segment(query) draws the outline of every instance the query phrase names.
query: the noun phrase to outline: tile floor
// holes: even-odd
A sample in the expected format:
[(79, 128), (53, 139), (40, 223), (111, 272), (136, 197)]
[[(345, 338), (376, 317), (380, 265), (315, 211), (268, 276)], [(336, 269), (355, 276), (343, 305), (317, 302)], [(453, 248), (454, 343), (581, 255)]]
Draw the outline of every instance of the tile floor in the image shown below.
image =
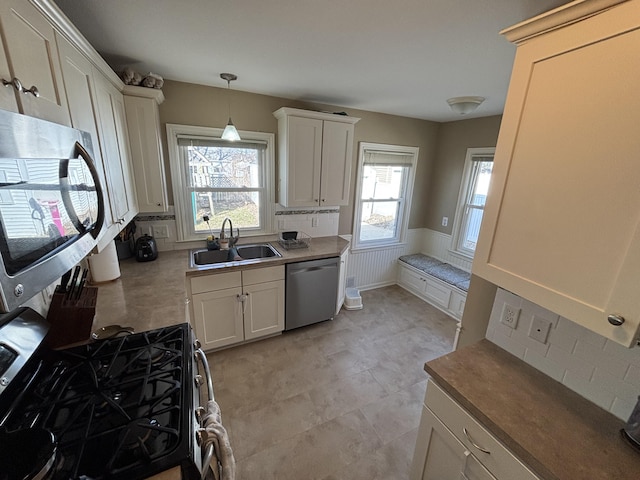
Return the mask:
[(456, 321), (396, 286), (362, 292), (364, 309), (356, 311), (342, 311), (334, 320), (284, 333), (279, 336), (209, 354), (216, 398), (221, 408), (223, 422), (229, 433), (237, 464), (237, 480), (309, 480), (313, 479), (336, 480), (407, 480), (427, 379), (423, 363), (451, 351), (455, 332)]

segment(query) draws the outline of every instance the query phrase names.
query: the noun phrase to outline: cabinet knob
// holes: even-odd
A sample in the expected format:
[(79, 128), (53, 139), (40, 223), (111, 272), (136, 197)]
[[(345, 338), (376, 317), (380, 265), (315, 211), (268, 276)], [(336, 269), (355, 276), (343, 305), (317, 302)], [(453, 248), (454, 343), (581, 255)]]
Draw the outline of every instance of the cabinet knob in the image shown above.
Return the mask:
[(31, 93), (34, 97), (38, 98), (40, 95), (38, 90), (37, 87), (32, 85), (29, 89), (23, 89), (23, 93), (27, 94)]
[(611, 315), (608, 315), (607, 319), (610, 324), (614, 326), (620, 326), (625, 323), (625, 318), (622, 316), (613, 314), (609, 314)]
[(156, 204), (156, 206), (161, 207), (162, 206), (162, 202), (161, 204), (160, 202)]
[(5, 80), (7, 79), (2, 78), (2, 82), (5, 87), (12, 86), (13, 86), (15, 90), (19, 92), (23, 92), (23, 87), (20, 81), (17, 77), (14, 77), (11, 81)]

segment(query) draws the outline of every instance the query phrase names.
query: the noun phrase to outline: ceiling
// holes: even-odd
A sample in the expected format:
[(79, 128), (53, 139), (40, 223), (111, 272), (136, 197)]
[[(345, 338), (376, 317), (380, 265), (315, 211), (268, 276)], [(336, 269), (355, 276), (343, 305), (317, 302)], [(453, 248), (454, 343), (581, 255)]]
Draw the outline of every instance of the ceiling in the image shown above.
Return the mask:
[[(502, 114), (515, 48), (497, 32), (502, 29), (567, 2), (563, 0), (174, 0), (53, 0), (118, 73), (126, 65), (143, 74), (153, 72), (167, 79), (226, 88), (226, 82), (218, 76), (224, 72), (236, 73), (239, 79), (231, 84), (232, 89), (311, 102), (437, 121), (447, 121)], [(463, 117), (451, 111), (445, 100), (457, 96), (481, 96), (487, 99), (476, 111)]]

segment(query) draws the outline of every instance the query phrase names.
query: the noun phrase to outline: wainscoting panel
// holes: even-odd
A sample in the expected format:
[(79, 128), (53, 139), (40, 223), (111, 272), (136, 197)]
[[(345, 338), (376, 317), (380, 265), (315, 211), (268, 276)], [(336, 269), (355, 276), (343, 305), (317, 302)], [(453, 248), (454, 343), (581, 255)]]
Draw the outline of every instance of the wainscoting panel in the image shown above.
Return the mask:
[(425, 254), (436, 258), (444, 262), (455, 266), (469, 272), (471, 271), (472, 260), (453, 254), (450, 251), (452, 238), (451, 235), (444, 234), (430, 229), (423, 229), (423, 240), (422, 247), (418, 250)]
[(402, 255), (420, 252), (421, 250), (422, 238), (424, 229), (413, 229), (408, 231), (408, 241), (404, 245), (368, 250), (352, 251), (349, 256), (347, 270), (347, 279), (353, 278), (355, 287), (361, 290), (366, 290), (396, 284), (397, 270), (397, 259)]

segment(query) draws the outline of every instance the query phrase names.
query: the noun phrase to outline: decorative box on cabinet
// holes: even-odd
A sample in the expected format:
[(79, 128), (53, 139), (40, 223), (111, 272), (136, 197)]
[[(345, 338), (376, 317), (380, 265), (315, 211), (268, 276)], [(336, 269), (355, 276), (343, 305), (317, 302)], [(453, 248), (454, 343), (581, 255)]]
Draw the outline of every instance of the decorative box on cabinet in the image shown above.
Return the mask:
[[(70, 125), (70, 118), (57, 48), (54, 27), (40, 11), (29, 1), (21, 0), (3, 0), (0, 4), (0, 24), (2, 41), (4, 41), (4, 55), (0, 53), (0, 70), (2, 81), (7, 85), (0, 96), (0, 107), (15, 111), (16, 104), (20, 113), (40, 118), (64, 125)], [(12, 101), (7, 91), (13, 90), (14, 100)]]
[(350, 178), (351, 173), (354, 135), (354, 125), (361, 119), (353, 117), (282, 107), (273, 114), (278, 120), (279, 177), (278, 182), (278, 200), (281, 205), (289, 207), (330, 206), (348, 205), (349, 200)]
[(640, 123), (640, 101), (636, 80), (640, 74), (640, 2), (586, 1), (572, 3), (506, 30), (502, 33), (518, 46), (494, 160), (491, 189), (488, 197), (473, 266), (473, 273), (625, 346), (635, 345), (640, 326), (640, 295), (636, 292), (640, 279), (640, 190), (637, 185), (640, 177), (640, 144), (636, 128)]
[(433, 381), (429, 379), (410, 474), (410, 480), (513, 480), (541, 480), (529, 469), (471, 415), (448, 395)]
[(268, 267), (201, 276), (191, 278), (189, 287), (192, 295), (193, 325), (197, 336), (205, 350), (210, 350), (279, 333), (284, 330), (284, 266)]
[(164, 100), (164, 95), (159, 89), (130, 86), (126, 85), (123, 90), (131, 152), (131, 157), (137, 196), (138, 211), (146, 213), (167, 211), (168, 205), (164, 164), (160, 134), (159, 106)]

